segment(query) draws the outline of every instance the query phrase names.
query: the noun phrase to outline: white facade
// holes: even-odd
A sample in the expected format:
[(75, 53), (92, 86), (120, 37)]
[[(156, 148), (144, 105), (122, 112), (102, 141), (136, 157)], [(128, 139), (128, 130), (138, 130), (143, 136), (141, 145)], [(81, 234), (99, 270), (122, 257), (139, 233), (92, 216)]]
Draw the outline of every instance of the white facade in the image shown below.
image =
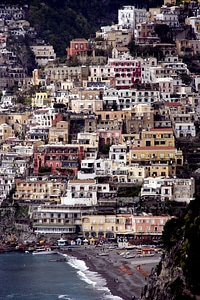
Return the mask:
[(52, 127), (52, 121), (55, 120), (56, 113), (54, 109), (46, 109), (44, 110), (40, 109), (35, 111), (34, 112), (32, 119), (30, 119), (30, 124), (38, 124), (36, 125), (42, 128), (47, 128)]
[(194, 199), (195, 187), (195, 182), (194, 178), (185, 179), (181, 178), (153, 178), (149, 177), (144, 179), (144, 182), (141, 191), (141, 197), (145, 198), (149, 198), (158, 199), (162, 201), (174, 201), (185, 202), (189, 203), (190, 201)]
[(122, 165), (126, 165), (126, 155), (127, 149), (126, 145), (113, 145), (110, 147), (109, 154), (109, 159), (115, 161), (116, 161), (122, 164)]
[(125, 28), (135, 28), (138, 23), (141, 23), (146, 22), (146, 16), (147, 12), (146, 9), (138, 9), (133, 6), (124, 6), (123, 8), (118, 10), (118, 24), (123, 26)]
[(163, 99), (167, 101), (170, 99), (170, 95), (172, 95), (174, 93), (173, 78), (169, 77), (167, 79), (167, 77), (165, 78), (158, 78), (155, 80), (159, 85), (160, 93)]
[(162, 21), (162, 23), (168, 25), (170, 27), (177, 27), (179, 26), (178, 15), (173, 12), (167, 11), (169, 12), (164, 12), (156, 15), (155, 20), (160, 21)]
[(55, 60), (56, 59), (56, 55), (52, 46), (50, 45), (38, 45), (34, 46), (31, 46), (31, 49), (34, 53), (36, 61), (40, 66), (44, 66), (49, 62), (51, 62)]
[(196, 135), (196, 130), (195, 126), (193, 122), (176, 122), (178, 123), (173, 123), (174, 133), (176, 138), (185, 137), (195, 137)]
[(0, 175), (0, 206), (2, 202), (2, 201), (6, 199), (9, 194), (12, 188), (13, 189), (15, 186), (15, 179), (14, 175), (6, 173), (8, 174), (4, 175)]
[(103, 97), (103, 101), (105, 105), (110, 105), (108, 106), (116, 105), (118, 110), (127, 109), (135, 107), (139, 105), (146, 104), (152, 104), (152, 103), (160, 101), (160, 91), (156, 90), (144, 90), (128, 89), (118, 90), (114, 88), (112, 88), (104, 91)]
[(193, 28), (195, 35), (196, 33), (196, 37), (199, 41), (200, 37), (199, 27), (200, 25), (200, 17), (199, 15), (196, 17), (190, 17), (185, 19), (185, 23), (189, 25), (191, 25), (191, 27)]
[(61, 197), (61, 204), (75, 206), (93, 206), (97, 204), (97, 192), (99, 193), (103, 192), (104, 193), (109, 192), (109, 184), (97, 184), (95, 180), (70, 180), (68, 183), (67, 191), (64, 197)]

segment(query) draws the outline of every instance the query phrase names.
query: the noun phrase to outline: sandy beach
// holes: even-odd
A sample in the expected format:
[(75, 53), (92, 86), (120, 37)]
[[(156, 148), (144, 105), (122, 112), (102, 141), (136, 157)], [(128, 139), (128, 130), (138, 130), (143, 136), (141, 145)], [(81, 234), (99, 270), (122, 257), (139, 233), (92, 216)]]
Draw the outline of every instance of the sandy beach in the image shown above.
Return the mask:
[[(61, 251), (61, 253), (65, 253), (69, 255), (73, 255), (79, 259), (84, 260), (88, 268), (92, 271), (98, 272), (100, 274), (105, 278), (107, 282), (107, 286), (110, 290), (113, 295), (121, 297), (124, 300), (136, 299), (140, 299), (142, 289), (148, 282), (151, 271), (158, 263), (160, 259), (160, 254), (156, 254), (150, 257), (145, 257), (125, 258), (122, 254), (127, 250), (112, 249), (107, 246), (100, 247), (96, 247), (92, 245), (83, 246), (79, 246), (69, 247)], [(128, 252), (130, 255), (133, 251), (132, 250)]]

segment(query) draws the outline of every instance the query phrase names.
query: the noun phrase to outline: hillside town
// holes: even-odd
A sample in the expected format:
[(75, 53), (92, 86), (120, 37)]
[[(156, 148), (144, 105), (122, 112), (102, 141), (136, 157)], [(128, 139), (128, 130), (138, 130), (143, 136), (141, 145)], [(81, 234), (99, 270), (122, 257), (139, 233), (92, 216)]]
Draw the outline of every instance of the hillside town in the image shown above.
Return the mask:
[[(130, 240), (136, 243), (159, 243), (165, 223), (173, 216), (167, 208), (175, 204), (185, 206), (195, 199), (198, 190), (197, 183), (199, 176), (198, 165), (200, 161), (199, 121), (200, 115), (200, 73), (191, 71), (184, 59), (188, 57), (196, 57), (195, 66), (198, 67), (200, 50), (200, 26), (199, 3), (195, 1), (185, 1), (179, 6), (172, 0), (165, 0), (161, 8), (140, 9), (133, 6), (125, 6), (118, 10), (118, 24), (103, 26), (88, 40), (83, 37), (72, 39), (66, 51), (66, 62), (61, 62), (54, 51), (53, 46), (38, 38), (36, 31), (24, 17), (27, 7), (0, 5), (0, 156), (0, 196), (1, 210), (12, 204), (19, 206), (21, 211), (28, 209), (26, 218), (21, 214), (10, 227), (5, 227), (12, 243), (17, 241), (14, 232), (21, 231), (28, 242), (32, 233), (39, 236), (63, 238), (67, 240), (88, 239), (126, 242)], [(23, 64), (23, 55), (17, 47), (8, 47), (13, 39), (18, 42), (28, 36), (32, 41), (31, 50), (34, 55), (36, 66), (30, 76)], [(144, 55), (140, 50), (133, 56), (130, 49), (131, 42), (136, 49), (148, 46), (157, 51), (158, 55)], [(154, 28), (168, 28), (173, 42), (163, 41)], [(2, 231), (1, 241), (5, 238)]]

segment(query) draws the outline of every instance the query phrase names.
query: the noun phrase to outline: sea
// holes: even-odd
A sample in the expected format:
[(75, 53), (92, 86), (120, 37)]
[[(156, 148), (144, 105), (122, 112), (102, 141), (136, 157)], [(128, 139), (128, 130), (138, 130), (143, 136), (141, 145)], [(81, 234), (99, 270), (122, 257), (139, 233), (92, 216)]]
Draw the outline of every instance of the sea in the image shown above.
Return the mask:
[(76, 257), (65, 255), (66, 261), (54, 261), (58, 258), (62, 258), (59, 254), (41, 255), (33, 255), (30, 253), (9, 252), (0, 254), (0, 300), (12, 299), (17, 300), (55, 300), (59, 299), (72, 300), (121, 300), (121, 297), (113, 296), (106, 285), (106, 280), (99, 275), (98, 273), (90, 271), (82, 260), (77, 259)]

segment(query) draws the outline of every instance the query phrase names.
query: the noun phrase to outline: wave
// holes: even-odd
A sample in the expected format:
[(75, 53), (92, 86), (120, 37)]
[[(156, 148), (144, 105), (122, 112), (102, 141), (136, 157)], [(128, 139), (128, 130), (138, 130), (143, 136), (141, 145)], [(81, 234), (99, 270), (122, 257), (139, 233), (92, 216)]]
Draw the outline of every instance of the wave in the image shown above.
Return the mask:
[(66, 295), (60, 295), (59, 294), (58, 299), (69, 300), (71, 300), (71, 298), (70, 298)]
[(123, 300), (123, 299), (117, 296), (113, 296), (107, 286), (107, 282), (99, 273), (92, 271), (89, 270), (84, 261), (77, 258), (73, 256), (70, 256), (66, 254), (61, 254), (67, 258), (67, 261), (66, 261), (69, 265), (78, 270), (77, 273), (80, 279), (84, 281), (91, 287), (103, 292), (102, 300), (110, 300), (108, 299), (117, 300)]

